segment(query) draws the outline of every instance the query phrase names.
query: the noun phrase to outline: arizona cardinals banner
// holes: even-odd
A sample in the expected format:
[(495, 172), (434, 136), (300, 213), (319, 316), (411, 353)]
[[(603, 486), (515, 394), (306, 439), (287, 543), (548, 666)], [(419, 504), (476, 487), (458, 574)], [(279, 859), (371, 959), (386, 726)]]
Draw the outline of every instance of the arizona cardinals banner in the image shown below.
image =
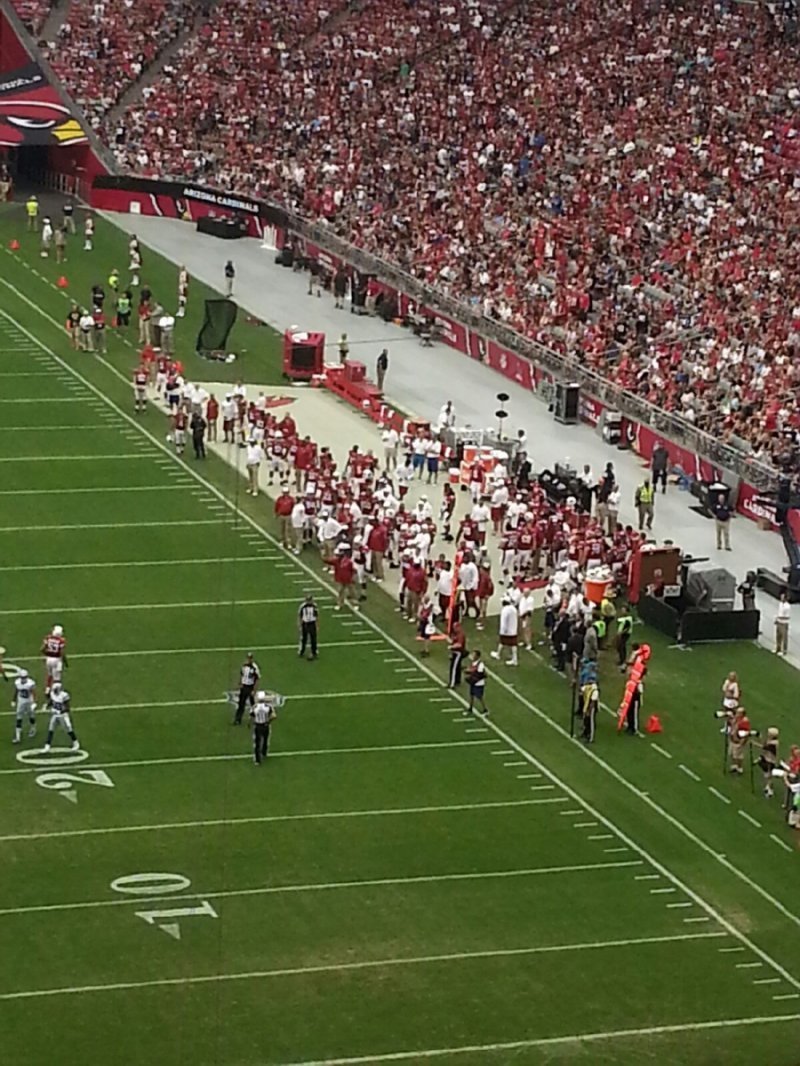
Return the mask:
[(62, 100), (56, 87), (51, 84), (38, 64), (30, 63), (25, 66), (0, 74), (0, 146), (45, 145), (53, 146), (86, 143), (87, 139), (83, 130)]

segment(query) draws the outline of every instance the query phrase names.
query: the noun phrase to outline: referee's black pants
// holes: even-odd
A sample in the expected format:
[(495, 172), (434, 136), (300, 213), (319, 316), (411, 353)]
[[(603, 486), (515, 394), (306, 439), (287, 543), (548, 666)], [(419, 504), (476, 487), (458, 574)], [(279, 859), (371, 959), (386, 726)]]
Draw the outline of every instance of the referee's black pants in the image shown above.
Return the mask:
[(267, 757), (268, 753), (270, 732), (270, 723), (254, 724), (254, 761), (258, 764)]
[(301, 639), (299, 652), (300, 656), (304, 656), (307, 648), (310, 644), (311, 653), (313, 658), (317, 657), (317, 622), (303, 622), (301, 625)]
[(465, 655), (464, 651), (458, 650), (450, 652), (450, 657), (448, 681), (448, 686), (452, 688), (460, 684), (462, 680), (462, 666)]
[(253, 693), (254, 689), (254, 685), (244, 685), (240, 686), (237, 708), (234, 720), (235, 724), (241, 724), (247, 704), (254, 706), (254, 698)]

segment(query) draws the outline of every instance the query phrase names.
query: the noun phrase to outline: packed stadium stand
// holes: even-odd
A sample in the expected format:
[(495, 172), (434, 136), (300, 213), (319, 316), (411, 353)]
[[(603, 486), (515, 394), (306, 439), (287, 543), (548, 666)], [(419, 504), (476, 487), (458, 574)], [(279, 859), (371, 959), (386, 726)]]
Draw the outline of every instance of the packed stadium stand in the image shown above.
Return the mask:
[[(488, 0), (342, 2), (222, 0), (157, 79), (105, 132), (122, 167), (146, 175), (188, 177), (277, 201), (310, 218), (325, 218), (336, 232), (494, 318), (603, 373), (642, 397), (725, 439), (746, 441), (758, 459), (796, 466), (792, 437), (800, 425), (800, 245), (800, 57), (794, 0), (774, 4), (597, 0), (527, 4)], [(56, 68), (83, 107), (99, 122), (186, 15), (182, 0), (79, 2), (70, 4), (69, 31), (58, 44)]]

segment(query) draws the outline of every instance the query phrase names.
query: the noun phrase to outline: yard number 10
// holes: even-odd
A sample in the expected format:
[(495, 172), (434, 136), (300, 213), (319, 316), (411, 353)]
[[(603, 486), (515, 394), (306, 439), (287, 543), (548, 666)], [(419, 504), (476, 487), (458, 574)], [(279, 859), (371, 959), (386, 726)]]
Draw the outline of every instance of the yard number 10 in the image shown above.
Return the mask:
[[(191, 881), (181, 874), (153, 872), (127, 875), (116, 878), (111, 884), (111, 889), (121, 894), (136, 897), (160, 897), (176, 895), (189, 888)], [(162, 909), (136, 911), (135, 914), (150, 925), (156, 925), (168, 935), (177, 940), (181, 938), (180, 919), (194, 917), (219, 918), (218, 914), (207, 900), (200, 900), (197, 905)]]

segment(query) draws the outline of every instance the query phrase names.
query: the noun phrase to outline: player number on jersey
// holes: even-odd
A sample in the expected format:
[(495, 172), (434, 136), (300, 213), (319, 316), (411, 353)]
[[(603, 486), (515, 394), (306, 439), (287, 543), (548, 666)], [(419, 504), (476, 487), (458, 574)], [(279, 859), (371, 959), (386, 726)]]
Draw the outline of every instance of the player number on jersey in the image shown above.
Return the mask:
[[(112, 890), (122, 894), (142, 897), (175, 895), (190, 887), (191, 881), (181, 874), (153, 872), (127, 875), (116, 878), (111, 884)], [(200, 900), (196, 905), (137, 911), (133, 912), (149, 925), (155, 925), (168, 935), (177, 940), (181, 938), (180, 920), (195, 917), (219, 918), (218, 914), (208, 900)]]

